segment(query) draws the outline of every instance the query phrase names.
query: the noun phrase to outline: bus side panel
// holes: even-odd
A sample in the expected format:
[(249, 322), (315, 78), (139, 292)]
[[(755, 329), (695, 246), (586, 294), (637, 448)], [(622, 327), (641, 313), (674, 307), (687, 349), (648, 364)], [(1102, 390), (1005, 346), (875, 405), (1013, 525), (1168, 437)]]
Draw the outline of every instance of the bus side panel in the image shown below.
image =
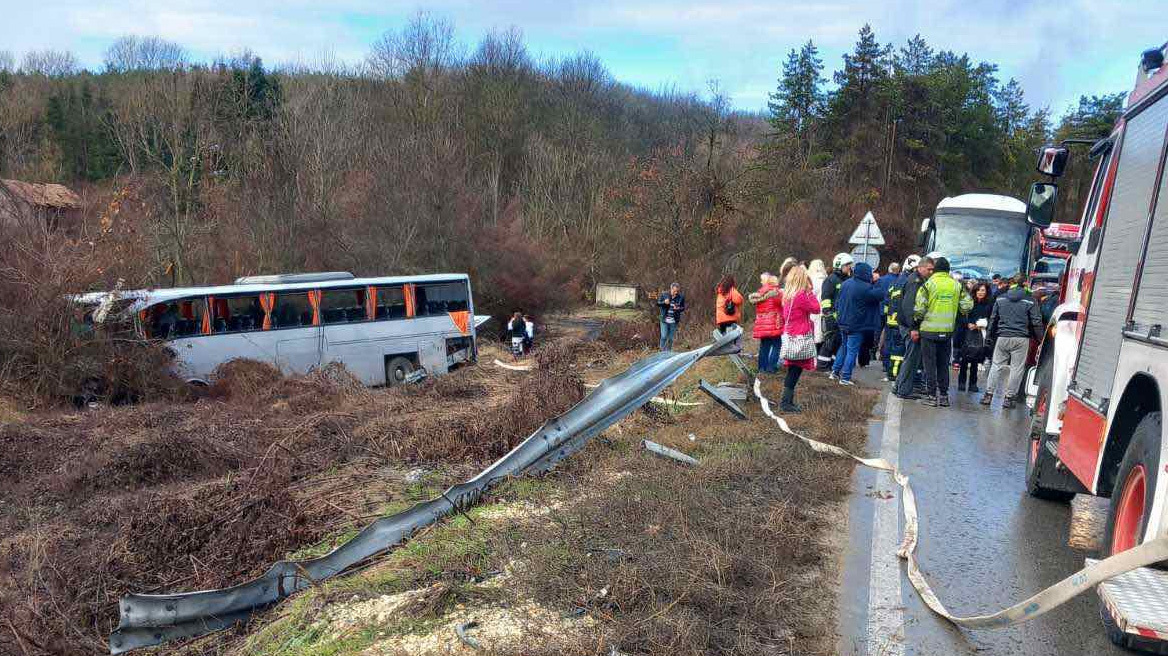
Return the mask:
[(1072, 395), (1067, 401), (1066, 411), (1063, 422), (1063, 429), (1059, 440), (1058, 457), (1084, 486), (1093, 493), (1095, 492), (1095, 477), (1106, 434), (1106, 418), (1088, 407)]
[(180, 374), (188, 380), (198, 380), (209, 382), (215, 369), (221, 364), (231, 360), (244, 358), (264, 362), (278, 366), (279, 360), (276, 333), (250, 332), (199, 336), (174, 340), (168, 343), (177, 354)]
[(319, 366), (321, 362), (320, 338), (318, 334), (320, 328), (308, 328), (266, 333), (277, 338), (275, 364), (285, 375), (300, 375), (305, 374)]

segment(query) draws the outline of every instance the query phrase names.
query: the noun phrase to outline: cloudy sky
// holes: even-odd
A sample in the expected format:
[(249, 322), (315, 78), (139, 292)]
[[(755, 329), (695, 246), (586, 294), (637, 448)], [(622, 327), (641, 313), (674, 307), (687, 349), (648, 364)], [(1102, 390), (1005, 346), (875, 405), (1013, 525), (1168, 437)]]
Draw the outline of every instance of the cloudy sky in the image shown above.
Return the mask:
[(882, 42), (900, 44), (918, 32), (935, 48), (956, 50), (1000, 65), (1000, 78), (1016, 77), (1023, 83), (1029, 103), (1063, 113), (1080, 95), (1129, 90), (1140, 51), (1168, 41), (1168, 19), (1156, 0), (943, 0), (874, 2), (870, 0), (709, 0), (693, 2), (669, 0), (430, 0), (426, 2), (390, 0), (121, 0), (0, 0), (0, 50), (11, 50), (18, 59), (29, 49), (71, 49), (87, 66), (97, 68), (110, 41), (124, 34), (157, 35), (181, 43), (197, 57), (209, 59), (247, 47), (270, 63), (331, 59), (358, 62), (382, 33), (399, 27), (420, 8), (454, 21), (459, 39), (469, 46), (490, 29), (518, 26), (534, 55), (550, 57), (588, 50), (601, 57), (617, 79), (653, 89), (671, 86), (687, 91), (705, 91), (707, 80), (717, 79), (739, 109), (762, 110), (787, 51), (811, 38), (819, 45), (829, 73), (855, 42), (857, 29), (869, 22)]

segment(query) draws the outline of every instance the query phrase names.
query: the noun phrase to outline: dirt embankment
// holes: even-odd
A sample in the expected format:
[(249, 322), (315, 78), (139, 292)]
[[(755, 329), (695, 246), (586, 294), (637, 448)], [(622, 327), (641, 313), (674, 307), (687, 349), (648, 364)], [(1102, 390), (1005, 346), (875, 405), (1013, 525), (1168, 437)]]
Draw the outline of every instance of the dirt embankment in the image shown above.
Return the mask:
[[(216, 650), (253, 656), (306, 656), (319, 653), (384, 655), (465, 654), (834, 654), (836, 560), (831, 535), (842, 529), (838, 511), (849, 488), (850, 462), (818, 456), (782, 433), (753, 404), (746, 404), (750, 421), (735, 421), (721, 408), (708, 404), (683, 411), (640, 411), (606, 432), (549, 477), (513, 481), (496, 490), (484, 504), (417, 537), (368, 570), (305, 592), (264, 617), (244, 637), (219, 636)], [(802, 383), (803, 414), (788, 418), (795, 429), (850, 449), (861, 448), (876, 391), (842, 387), (810, 374)], [(738, 375), (725, 359), (706, 359), (674, 385), (674, 396), (693, 400), (697, 379), (732, 380)], [(645, 352), (637, 351), (590, 357), (589, 379), (617, 372)], [(639, 444), (646, 437), (695, 456), (701, 463), (693, 469), (647, 454)], [(772, 399), (779, 394), (779, 381), (767, 379), (763, 388)], [(511, 372), (506, 375), (520, 381), (526, 373)]]
[[(162, 648), (163, 653), (307, 656), (318, 654), (542, 653), (733, 654), (831, 653), (834, 555), (826, 544), (848, 484), (850, 464), (816, 456), (783, 435), (749, 403), (750, 421), (737, 421), (709, 402), (681, 411), (648, 406), (611, 429), (549, 477), (507, 481), (478, 507), (423, 532), (361, 572), (304, 591), (237, 631)], [(336, 370), (287, 381), (255, 363), (236, 363), (199, 402), (13, 415), (0, 428), (0, 653), (55, 654), (100, 653), (116, 620), (116, 601), (123, 593), (201, 589), (232, 584), (262, 572), (275, 558), (316, 556), (349, 537), (359, 527), (469, 477), (582, 396), (582, 376), (597, 381), (651, 352), (652, 325), (603, 326), (596, 344), (546, 347), (532, 372), (505, 371), (486, 364), (405, 389), (367, 390)], [(861, 446), (874, 392), (840, 387), (809, 374), (800, 387), (807, 412), (791, 419), (794, 428), (850, 449)], [(677, 381), (667, 397), (708, 402), (695, 389), (699, 376), (716, 383), (739, 376), (726, 359), (714, 357)], [(646, 454), (639, 446), (644, 437), (690, 453), (702, 462), (694, 469)], [(778, 381), (766, 380), (765, 391), (777, 398)]]
[[(68, 654), (109, 652), (104, 640), (117, 621), (117, 599), (126, 592), (193, 590), (228, 585), (264, 571), (274, 560), (327, 540), (315, 550), (322, 553), (345, 533), (463, 478), (505, 453), (543, 421), (573, 405), (583, 395), (580, 380), (568, 368), (572, 347), (560, 343), (542, 350), (532, 383), (545, 393), (533, 394), (486, 367), (469, 367), (413, 387), (369, 390), (340, 370), (328, 368), (303, 378), (283, 379), (268, 366), (252, 362), (231, 362), (205, 398), (190, 403), (164, 403), (13, 415), (0, 429), (0, 654)], [(419, 468), (433, 473), (406, 481), (406, 471)]]

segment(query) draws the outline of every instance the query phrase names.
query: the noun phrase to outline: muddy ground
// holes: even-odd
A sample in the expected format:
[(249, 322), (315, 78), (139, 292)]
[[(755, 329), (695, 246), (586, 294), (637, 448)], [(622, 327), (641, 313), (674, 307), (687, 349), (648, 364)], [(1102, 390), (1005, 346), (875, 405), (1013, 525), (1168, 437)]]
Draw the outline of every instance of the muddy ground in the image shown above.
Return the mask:
[[(409, 389), (366, 390), (335, 370), (296, 380), (278, 380), (262, 367), (241, 365), (207, 397), (195, 402), (4, 415), (0, 436), (0, 653), (100, 653), (116, 620), (116, 600), (127, 591), (172, 591), (224, 586), (261, 573), (275, 558), (317, 556), (350, 537), (358, 527), (464, 480), (581, 397), (586, 383), (597, 382), (646, 354), (655, 336), (652, 323), (609, 320), (592, 343), (566, 334), (544, 351), (534, 372), (512, 372), (492, 367), (493, 350), (485, 349), (479, 365)], [(358, 573), (299, 594), (240, 629), (157, 652), (281, 654), (370, 653), (651, 653), (832, 653), (835, 551), (830, 540), (851, 466), (812, 456), (764, 421), (756, 405), (747, 405), (750, 421), (738, 421), (709, 403), (680, 412), (648, 407), (611, 429), (549, 477), (507, 482), (475, 510), (438, 525)], [(862, 444), (873, 393), (839, 387), (807, 375), (801, 395), (808, 411), (793, 421), (795, 428), (850, 448)], [(696, 379), (735, 380), (738, 374), (724, 358), (706, 360), (671, 388), (670, 397), (700, 402)], [(691, 469), (644, 453), (639, 441), (646, 437), (696, 456), (702, 465)], [(766, 391), (777, 399), (779, 383), (767, 380)]]

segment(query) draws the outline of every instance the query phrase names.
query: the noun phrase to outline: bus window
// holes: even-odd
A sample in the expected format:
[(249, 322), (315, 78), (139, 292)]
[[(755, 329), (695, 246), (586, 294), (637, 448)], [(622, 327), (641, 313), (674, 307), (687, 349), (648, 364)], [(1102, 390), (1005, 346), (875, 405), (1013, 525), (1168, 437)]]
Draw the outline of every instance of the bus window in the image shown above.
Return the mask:
[(322, 323), (328, 324), (364, 321), (366, 317), (365, 298), (365, 288), (350, 288), (348, 289), (322, 289), (321, 306), (321, 313)]
[(272, 314), (272, 329), (312, 326), (312, 308), (307, 293), (287, 293), (277, 292), (275, 296), (275, 302)]
[(202, 321), (205, 310), (205, 300), (199, 299), (184, 299), (172, 302), (156, 304), (147, 309), (145, 325), (147, 337), (157, 339), (170, 339), (197, 335), (201, 333)]
[(218, 333), (249, 331), (262, 329), (264, 312), (257, 295), (216, 297), (213, 327), (213, 332)]
[(390, 287), (376, 287), (376, 319), (380, 320), (387, 319), (401, 319), (406, 318), (407, 314), (404, 292), (401, 286), (394, 286)]
[(449, 312), (469, 310), (469, 297), (466, 283), (427, 283), (418, 285), (416, 302), (417, 316), (438, 315), (443, 315)]

